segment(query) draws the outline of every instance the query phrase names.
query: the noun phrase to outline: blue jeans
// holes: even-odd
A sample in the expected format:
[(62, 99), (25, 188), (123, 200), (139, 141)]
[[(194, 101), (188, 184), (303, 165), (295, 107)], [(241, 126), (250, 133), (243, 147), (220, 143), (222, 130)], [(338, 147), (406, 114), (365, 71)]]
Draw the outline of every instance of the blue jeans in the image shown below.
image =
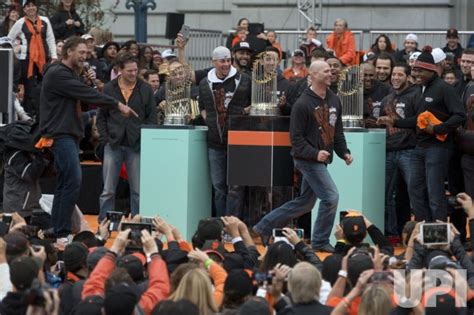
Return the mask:
[(241, 218), (242, 201), (244, 197), (244, 186), (235, 186), (227, 187), (227, 149), (222, 149), (208, 148), (208, 157), (212, 183), (214, 190), (214, 202), (216, 210), (216, 217), (225, 216), (235, 216)]
[(386, 218), (385, 223), (385, 235), (399, 235), (397, 219), (397, 211), (395, 201), (395, 195), (397, 191), (397, 184), (400, 175), (407, 185), (409, 195), (410, 197), (414, 187), (410, 187), (410, 180), (411, 170), (410, 161), (413, 149), (407, 149), (405, 150), (386, 152), (386, 167), (385, 204), (385, 214)]
[(71, 219), (74, 208), (79, 198), (82, 176), (81, 167), (79, 157), (79, 145), (77, 139), (70, 137), (54, 139), (52, 150), (54, 157), (54, 164), (56, 172), (56, 186), (54, 194), (51, 217), (55, 235), (58, 237), (67, 237), (71, 232)]
[(312, 247), (317, 248), (329, 244), (329, 238), (334, 223), (338, 202), (339, 196), (337, 188), (324, 164), (315, 162), (294, 159), (294, 166), (301, 172), (303, 176), (301, 187), (301, 193), (297, 198), (286, 203), (266, 215), (254, 228), (255, 231), (263, 235), (272, 235), (272, 228), (280, 228), (286, 226), (290, 220), (311, 211), (315, 204), (318, 197), (320, 201), (317, 217), (313, 227), (312, 236)]
[(448, 205), (445, 193), (445, 180), (448, 174), (448, 168), (450, 157), (453, 151), (449, 148), (440, 146), (428, 147), (422, 147), (416, 146), (410, 159), (412, 173), (411, 174), (409, 187), (413, 187), (410, 197), (416, 220), (436, 221), (436, 220), (447, 221)]
[(99, 221), (101, 221), (105, 218), (108, 211), (115, 211), (115, 195), (122, 164), (125, 162), (130, 190), (130, 202), (132, 215), (135, 215), (139, 213), (139, 198), (140, 166), (140, 153), (135, 151), (131, 147), (120, 146), (116, 148), (112, 148), (109, 144), (106, 144), (104, 150), (103, 173), (104, 188), (100, 198), (100, 208)]

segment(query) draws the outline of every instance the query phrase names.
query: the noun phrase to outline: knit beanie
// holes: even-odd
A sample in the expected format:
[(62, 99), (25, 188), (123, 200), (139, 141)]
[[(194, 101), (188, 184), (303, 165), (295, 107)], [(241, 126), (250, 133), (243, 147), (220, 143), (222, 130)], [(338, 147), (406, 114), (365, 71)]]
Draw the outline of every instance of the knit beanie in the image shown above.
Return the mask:
[(418, 57), (413, 66), (413, 68), (419, 68), (427, 70), (434, 72), (438, 71), (437, 70), (434, 60), (432, 53), (431, 55), (432, 50), (432, 46), (425, 46), (422, 51), (422, 52)]
[(81, 267), (86, 267), (86, 263), (88, 255), (88, 250), (86, 246), (81, 243), (77, 242), (72, 242), (71, 244), (67, 245), (64, 251), (63, 256), (64, 263), (66, 270), (70, 272), (74, 272), (78, 271)]

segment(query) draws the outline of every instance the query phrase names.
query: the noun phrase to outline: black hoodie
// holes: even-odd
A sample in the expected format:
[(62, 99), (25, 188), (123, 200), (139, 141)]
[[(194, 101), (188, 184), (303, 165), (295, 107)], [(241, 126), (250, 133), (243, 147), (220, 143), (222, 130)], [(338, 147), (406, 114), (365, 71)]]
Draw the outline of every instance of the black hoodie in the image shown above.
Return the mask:
[[(460, 97), (457, 94), (453, 86), (448, 84), (439, 78), (435, 73), (432, 78), (427, 82), (419, 102), (417, 115), (409, 118), (395, 120), (395, 127), (404, 128), (417, 128), (417, 143), (421, 147), (443, 146), (454, 147), (454, 132), (458, 127), (462, 126), (466, 119), (466, 115), (465, 110), (461, 103)], [(429, 111), (438, 119), (443, 122), (433, 127), (434, 135), (423, 132), (416, 127), (418, 115), (425, 111)], [(448, 134), (447, 139), (443, 142), (437, 139), (435, 135)]]
[(290, 121), (290, 136), (292, 144), (291, 154), (296, 159), (302, 159), (316, 162), (319, 150), (325, 150), (331, 153), (329, 160), (331, 164), (334, 150), (339, 157), (344, 158), (345, 153), (350, 153), (347, 147), (344, 135), (341, 115), (342, 107), (339, 97), (333, 93), (330, 89), (326, 89), (326, 95), (324, 99), (317, 95), (308, 87), (295, 103), (292, 109)]
[(25, 300), (24, 293), (20, 292), (8, 292), (0, 304), (0, 315), (22, 315), (26, 314), (27, 308), (28, 306)]
[[(385, 116), (387, 115), (395, 119), (404, 119), (418, 115), (417, 114), (419, 100), (421, 96), (421, 92), (417, 86), (411, 86), (400, 92), (395, 90), (385, 97), (383, 99), (381, 103), (381, 116)], [(392, 127), (387, 129), (386, 152), (395, 151), (413, 148), (416, 146), (416, 138), (415, 129), (401, 129)]]

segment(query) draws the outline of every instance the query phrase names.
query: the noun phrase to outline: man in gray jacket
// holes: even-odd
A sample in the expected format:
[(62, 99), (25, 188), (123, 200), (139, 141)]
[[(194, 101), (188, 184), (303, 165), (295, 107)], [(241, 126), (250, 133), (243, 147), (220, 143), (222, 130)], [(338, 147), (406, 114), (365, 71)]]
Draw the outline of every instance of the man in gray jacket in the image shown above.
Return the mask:
[(117, 109), (111, 108), (100, 108), (97, 119), (97, 125), (102, 143), (104, 144), (103, 174), (104, 188), (100, 198), (100, 208), (99, 221), (104, 219), (108, 211), (113, 211), (115, 204), (115, 193), (122, 164), (125, 163), (130, 189), (131, 213), (134, 215), (139, 213), (139, 184), (140, 162), (140, 125), (145, 124), (156, 124), (156, 106), (151, 86), (138, 78), (138, 62), (132, 55), (124, 54), (118, 62), (121, 75), (104, 86), (104, 93), (122, 102), (134, 110), (139, 116), (125, 119)]

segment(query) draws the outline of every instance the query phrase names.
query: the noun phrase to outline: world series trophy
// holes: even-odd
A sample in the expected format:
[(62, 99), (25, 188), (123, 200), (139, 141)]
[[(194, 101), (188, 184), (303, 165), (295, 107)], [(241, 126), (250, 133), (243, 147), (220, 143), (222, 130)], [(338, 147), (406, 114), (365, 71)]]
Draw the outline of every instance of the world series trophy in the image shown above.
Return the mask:
[(169, 65), (169, 74), (168, 79), (165, 83), (165, 101), (161, 105), (164, 111), (164, 125), (186, 125), (192, 117), (191, 118), (192, 108), (191, 92), (192, 78), (192, 69), (187, 65), (183, 65), (176, 62)]
[(278, 116), (279, 114), (277, 90), (277, 74), (278, 58), (277, 54), (266, 52), (262, 52), (257, 56), (253, 65), (252, 78), (252, 90), (250, 115), (255, 116)]
[(363, 128), (364, 124), (363, 119), (363, 75), (359, 66), (355, 65), (356, 66), (351, 66), (343, 70), (340, 75), (338, 92), (338, 96), (340, 97), (342, 105), (342, 117), (343, 127), (348, 128)]

